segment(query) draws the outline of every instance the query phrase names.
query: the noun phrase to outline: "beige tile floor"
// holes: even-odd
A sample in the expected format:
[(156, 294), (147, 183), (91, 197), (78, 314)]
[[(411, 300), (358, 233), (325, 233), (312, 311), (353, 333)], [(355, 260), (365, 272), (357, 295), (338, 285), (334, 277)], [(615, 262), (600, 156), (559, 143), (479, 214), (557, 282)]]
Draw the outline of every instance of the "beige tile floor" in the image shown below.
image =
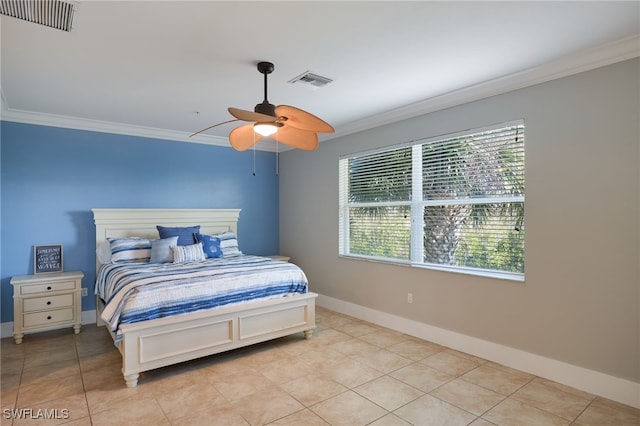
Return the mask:
[[(626, 406), (444, 347), (319, 308), (317, 312), (318, 327), (312, 339), (304, 340), (301, 334), (239, 350), (141, 374), (138, 388), (126, 388), (120, 372), (120, 357), (105, 329), (87, 324), (79, 335), (63, 330), (27, 335), (22, 345), (15, 345), (11, 339), (2, 339), (1, 385), (2, 424), (27, 425), (61, 424), (80, 425), (325, 425), (472, 425), (476, 426), (493, 425), (598, 425), (640, 425), (640, 410)], [(11, 419), (11, 413), (21, 413), (29, 419)]]

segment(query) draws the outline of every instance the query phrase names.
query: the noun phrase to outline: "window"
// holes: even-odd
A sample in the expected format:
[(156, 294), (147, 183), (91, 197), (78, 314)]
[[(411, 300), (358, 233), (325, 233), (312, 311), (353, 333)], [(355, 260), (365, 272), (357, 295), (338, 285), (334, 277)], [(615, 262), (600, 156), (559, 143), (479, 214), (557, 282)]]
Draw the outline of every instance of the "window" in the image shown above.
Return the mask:
[(518, 121), (443, 137), (427, 139), (377, 151), (350, 155), (339, 160), (339, 255), (516, 279), (524, 279), (524, 121)]

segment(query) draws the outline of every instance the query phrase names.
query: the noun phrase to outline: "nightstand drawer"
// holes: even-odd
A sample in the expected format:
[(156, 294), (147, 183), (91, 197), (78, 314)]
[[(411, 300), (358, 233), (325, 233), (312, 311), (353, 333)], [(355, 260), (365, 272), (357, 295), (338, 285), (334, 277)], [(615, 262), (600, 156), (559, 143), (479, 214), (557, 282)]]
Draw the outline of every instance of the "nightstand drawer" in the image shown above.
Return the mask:
[(23, 301), (23, 312), (30, 312), (48, 309), (55, 309), (63, 307), (73, 307), (74, 298), (73, 294), (60, 295), (25, 299)]
[(33, 327), (46, 326), (50, 324), (55, 325), (56, 323), (74, 321), (74, 310), (72, 306), (68, 308), (36, 313), (24, 314), (24, 328)]
[(60, 281), (48, 283), (29, 285), (22, 285), (20, 288), (20, 295), (27, 295), (37, 293), (44, 293), (48, 292), (68, 290), (72, 290), (76, 288), (76, 282), (71, 280), (69, 281)]

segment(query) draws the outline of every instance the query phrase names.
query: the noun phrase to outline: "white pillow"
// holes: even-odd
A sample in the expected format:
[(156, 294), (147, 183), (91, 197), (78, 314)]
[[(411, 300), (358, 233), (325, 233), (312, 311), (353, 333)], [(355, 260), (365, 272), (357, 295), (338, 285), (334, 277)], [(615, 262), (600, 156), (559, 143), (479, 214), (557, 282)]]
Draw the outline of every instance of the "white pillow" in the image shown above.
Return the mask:
[(172, 252), (171, 247), (177, 245), (179, 237), (178, 236), (174, 236), (163, 239), (159, 239), (151, 240), (151, 248), (150, 263), (169, 263), (173, 262), (173, 256)]
[(173, 255), (173, 263), (180, 263), (196, 261), (202, 261), (206, 259), (205, 254), (202, 247), (202, 243), (197, 243), (197, 244), (182, 246), (171, 246), (171, 250)]
[(109, 242), (107, 241), (103, 241), (97, 246), (96, 253), (97, 258), (101, 264), (107, 264), (111, 262), (111, 247)]

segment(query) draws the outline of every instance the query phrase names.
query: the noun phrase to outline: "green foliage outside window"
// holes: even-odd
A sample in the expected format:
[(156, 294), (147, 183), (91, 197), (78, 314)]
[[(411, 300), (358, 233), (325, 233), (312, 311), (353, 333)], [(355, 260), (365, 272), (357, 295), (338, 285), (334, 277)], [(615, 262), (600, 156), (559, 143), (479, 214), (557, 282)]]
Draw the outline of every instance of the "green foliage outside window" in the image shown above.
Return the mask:
[[(411, 145), (342, 160), (348, 162), (347, 176), (342, 178), (342, 190), (348, 191), (343, 213), (348, 215), (348, 254), (436, 265), (483, 269), (514, 273), (524, 273), (524, 124), (519, 124), (419, 144), (417, 150)], [(421, 225), (412, 227), (412, 217), (414, 222), (422, 221)], [(412, 239), (420, 238), (422, 243), (415, 241), (412, 249)], [(417, 187), (421, 187), (423, 192), (415, 194)], [(413, 185), (418, 178), (418, 186)]]

